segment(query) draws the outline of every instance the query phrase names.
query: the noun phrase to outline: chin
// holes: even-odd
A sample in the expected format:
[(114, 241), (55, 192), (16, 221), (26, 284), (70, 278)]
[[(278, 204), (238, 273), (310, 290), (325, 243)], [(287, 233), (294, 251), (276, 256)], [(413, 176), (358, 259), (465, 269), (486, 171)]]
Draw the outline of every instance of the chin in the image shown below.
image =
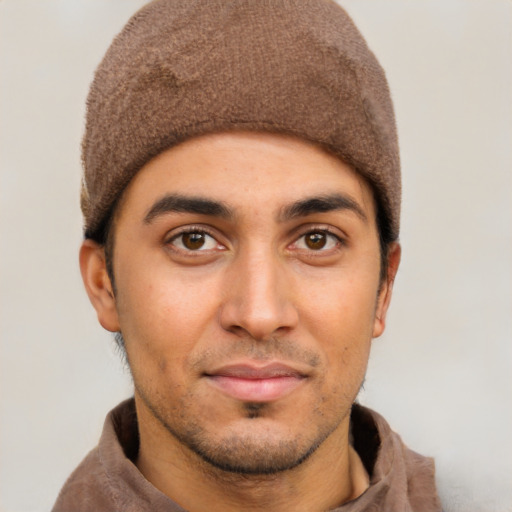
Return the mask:
[[(210, 466), (223, 472), (247, 475), (270, 475), (293, 469), (301, 464), (315, 452), (328, 434), (312, 439), (304, 439), (297, 436), (293, 437), (288, 434), (274, 432), (266, 425), (259, 429), (247, 428), (244, 433), (230, 432), (214, 438), (206, 433), (197, 430), (193, 433), (186, 433), (178, 440)], [(251, 423), (262, 421), (257, 419), (250, 419)]]
[(321, 445), (339, 426), (341, 420), (320, 427), (310, 425), (306, 432), (300, 432), (300, 427), (304, 426), (304, 422), (297, 421), (292, 427), (281, 424), (278, 420), (265, 416), (265, 406), (261, 404), (244, 404), (246, 415), (228, 426), (208, 425), (183, 428), (183, 425), (163, 424), (168, 432), (212, 469), (231, 474), (250, 475), (270, 475), (294, 469), (303, 463), (314, 454)]

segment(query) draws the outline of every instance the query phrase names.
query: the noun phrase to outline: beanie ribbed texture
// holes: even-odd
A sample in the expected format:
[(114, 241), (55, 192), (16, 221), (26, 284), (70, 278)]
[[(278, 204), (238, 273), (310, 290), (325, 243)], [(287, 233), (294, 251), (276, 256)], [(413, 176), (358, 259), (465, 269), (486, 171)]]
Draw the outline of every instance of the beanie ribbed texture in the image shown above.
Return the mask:
[(189, 138), (207, 133), (238, 130), (261, 131), (294, 135), (321, 145), (345, 161), (370, 182), (388, 221), (393, 238), (398, 237), (400, 209), (400, 166), (394, 113), (384, 72), (351, 20), (341, 7), (329, 0), (155, 0), (138, 11), (114, 40), (97, 70), (88, 96), (86, 126), (82, 149), (84, 171), (81, 200), (86, 237), (94, 238), (103, 227), (115, 203), (137, 171), (159, 153)]

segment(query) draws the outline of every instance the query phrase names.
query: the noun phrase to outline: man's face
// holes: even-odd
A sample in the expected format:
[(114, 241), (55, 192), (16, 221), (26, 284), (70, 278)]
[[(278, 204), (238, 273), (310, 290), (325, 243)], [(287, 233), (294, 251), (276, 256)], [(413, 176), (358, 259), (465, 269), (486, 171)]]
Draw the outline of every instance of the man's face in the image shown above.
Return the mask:
[(295, 467), (329, 439), (347, 436), (350, 409), (363, 381), (372, 337), (381, 335), (387, 303), (388, 283), (379, 291), (380, 254), (373, 196), (365, 181), (337, 158), (308, 143), (293, 138), (266, 134), (232, 133), (195, 138), (158, 156), (139, 172), (124, 193), (115, 224), (115, 246), (113, 264), (116, 285), (115, 312), (98, 312), (104, 327), (122, 332), (133, 377), (141, 432), (152, 432), (180, 450), (201, 458), (222, 469), (253, 473), (267, 473)]

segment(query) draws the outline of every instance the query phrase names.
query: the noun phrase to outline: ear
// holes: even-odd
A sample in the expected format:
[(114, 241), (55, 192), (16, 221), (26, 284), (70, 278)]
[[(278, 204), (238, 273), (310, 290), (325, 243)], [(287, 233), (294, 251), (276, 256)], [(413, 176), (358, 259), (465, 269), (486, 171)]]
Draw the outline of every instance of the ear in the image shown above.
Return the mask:
[(375, 338), (380, 336), (384, 332), (387, 312), (391, 301), (393, 286), (400, 262), (401, 256), (401, 248), (399, 243), (395, 242), (390, 245), (388, 255), (388, 265), (387, 274), (385, 279), (381, 286), (378, 298), (374, 321), (373, 336)]
[(79, 255), (79, 260), (81, 273), (85, 288), (91, 302), (96, 311), (99, 322), (105, 329), (112, 332), (116, 332), (120, 331), (120, 327), (118, 317), (115, 298), (112, 285), (106, 269), (104, 249), (101, 245), (87, 238), (82, 244)]

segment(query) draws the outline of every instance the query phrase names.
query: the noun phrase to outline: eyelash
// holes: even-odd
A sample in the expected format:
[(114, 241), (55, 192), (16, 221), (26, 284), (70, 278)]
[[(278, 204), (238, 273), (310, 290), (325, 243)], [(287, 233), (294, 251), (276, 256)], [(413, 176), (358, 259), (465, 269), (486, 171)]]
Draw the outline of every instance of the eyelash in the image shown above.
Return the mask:
[(335, 233), (330, 229), (324, 226), (314, 226), (308, 228), (307, 231), (300, 233), (300, 234), (291, 245), (297, 245), (303, 239), (306, 244), (305, 240), (308, 235), (312, 235), (319, 234), (324, 235), (328, 239), (325, 244), (328, 244), (330, 238), (334, 242), (335, 246), (327, 249), (321, 248), (317, 250), (310, 248), (297, 249), (311, 256), (316, 255), (320, 253), (331, 253), (340, 249), (345, 244), (345, 240), (339, 235)]
[(220, 246), (225, 246), (216, 239), (218, 238), (202, 226), (189, 226), (182, 229), (177, 233), (172, 234), (165, 242), (165, 245), (172, 246), (174, 250), (189, 253), (191, 254), (205, 252), (207, 251), (205, 249), (201, 250), (195, 250), (183, 248), (180, 248), (172, 243), (188, 234), (192, 234), (205, 235), (215, 241), (217, 247)]
[[(189, 226), (182, 229), (177, 233), (173, 233), (165, 242), (165, 245), (170, 246), (175, 252), (187, 253), (187, 255), (195, 255), (217, 249), (220, 246), (225, 248), (224, 244), (218, 241), (217, 236), (212, 233), (203, 226)], [(297, 247), (295, 249), (303, 254), (306, 254), (310, 256), (317, 255), (321, 253), (331, 253), (338, 250), (347, 242), (340, 236), (324, 226), (313, 227), (308, 228), (307, 230), (299, 234), (292, 243), (287, 246), (289, 248), (297, 245), (302, 239), (306, 245), (305, 236), (319, 234), (324, 235), (327, 239), (326, 244), (329, 244), (329, 239), (334, 242), (335, 246), (324, 249), (323, 246), (318, 249), (305, 247), (301, 248)], [(188, 234), (192, 234), (205, 235), (215, 241), (217, 247), (210, 249), (201, 249), (201, 245), (197, 250), (176, 246), (173, 242)]]

